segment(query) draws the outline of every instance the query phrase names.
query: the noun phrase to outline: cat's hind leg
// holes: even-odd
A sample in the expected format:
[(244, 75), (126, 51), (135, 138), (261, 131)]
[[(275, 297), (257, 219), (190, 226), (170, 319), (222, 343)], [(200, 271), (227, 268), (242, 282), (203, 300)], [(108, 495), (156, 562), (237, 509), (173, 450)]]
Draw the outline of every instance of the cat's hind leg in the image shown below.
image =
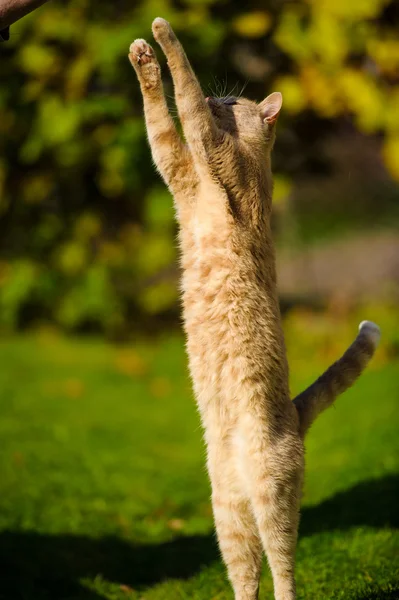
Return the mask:
[(262, 546), (252, 508), (249, 500), (245, 495), (242, 484), (239, 480), (231, 452), (227, 449), (219, 449), (215, 453), (211, 450), (208, 456), (208, 465), (212, 483), (212, 500), (216, 530), (220, 548), (235, 595), (235, 600), (257, 600), (263, 553)]
[(260, 484), (258, 492), (254, 494), (252, 503), (257, 520), (259, 531), (271, 571), (274, 585), (275, 600), (295, 600), (296, 596), (295, 585), (295, 556), (299, 518), (299, 511), (298, 488), (300, 484), (300, 475), (294, 476), (290, 481), (279, 474), (272, 475), (268, 473), (263, 485)]
[[(294, 434), (273, 444), (269, 438), (266, 445), (256, 443), (247, 449), (245, 462), (251, 498), (251, 502), (259, 533), (268, 561), (272, 575), (274, 586), (275, 600), (295, 600), (296, 596), (295, 583), (295, 557), (299, 519), (299, 509), (303, 472), (303, 451), (301, 439)], [(259, 436), (253, 436), (255, 425), (251, 432), (253, 439)]]

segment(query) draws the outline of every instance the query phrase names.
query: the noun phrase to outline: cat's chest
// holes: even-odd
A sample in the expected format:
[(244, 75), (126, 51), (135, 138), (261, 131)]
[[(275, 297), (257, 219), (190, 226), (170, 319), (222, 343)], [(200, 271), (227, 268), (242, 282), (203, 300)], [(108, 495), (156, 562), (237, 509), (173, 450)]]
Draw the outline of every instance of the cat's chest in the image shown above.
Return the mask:
[[(205, 348), (217, 341), (221, 345), (230, 334), (230, 323), (229, 314), (236, 304), (241, 289), (245, 290), (246, 286), (236, 286), (237, 274), (244, 271), (241, 267), (244, 255), (243, 249), (237, 250), (236, 224), (228, 208), (228, 201), (222, 189), (210, 184), (202, 186), (188, 231), (183, 232), (185, 238), (182, 245), (183, 253), (183, 299), (186, 328), (189, 335), (200, 339)], [(247, 271), (251, 263), (247, 260)]]
[(206, 186), (202, 191), (195, 208), (191, 223), (191, 231), (196, 250), (199, 255), (204, 257), (211, 254), (215, 251), (219, 251), (224, 248), (227, 249), (228, 244), (228, 240), (231, 234), (232, 224), (226, 214), (226, 209), (224, 199), (220, 197), (223, 193), (215, 191), (212, 187)]

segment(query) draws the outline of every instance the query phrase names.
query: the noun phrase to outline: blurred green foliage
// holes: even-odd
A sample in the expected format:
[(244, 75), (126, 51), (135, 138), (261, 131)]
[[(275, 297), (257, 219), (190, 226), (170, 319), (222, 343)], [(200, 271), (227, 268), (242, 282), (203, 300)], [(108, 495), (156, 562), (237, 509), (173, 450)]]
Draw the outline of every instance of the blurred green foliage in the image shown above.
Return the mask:
[[(12, 27), (10, 42), (1, 45), (0, 124), (0, 327), (13, 328), (36, 319), (56, 322), (65, 328), (96, 327), (115, 335), (147, 315), (163, 312), (176, 303), (177, 295), (173, 266), (176, 262), (175, 225), (171, 198), (155, 172), (146, 141), (138, 84), (127, 59), (128, 46), (135, 37), (151, 38), (151, 20), (162, 15), (170, 21), (183, 43), (203, 86), (247, 80), (247, 95), (260, 99), (273, 88), (282, 90), (289, 119), (286, 128), (294, 128), (297, 115), (319, 125), (350, 114), (360, 131), (384, 134), (384, 160), (393, 177), (399, 180), (399, 10), (396, 2), (385, 0), (304, 0), (291, 3), (275, 0), (266, 3), (211, 0), (113, 2), (81, 0), (53, 1)], [(286, 195), (293, 172), (277, 159), (276, 199)], [(171, 82), (166, 79), (167, 93), (172, 94)]]

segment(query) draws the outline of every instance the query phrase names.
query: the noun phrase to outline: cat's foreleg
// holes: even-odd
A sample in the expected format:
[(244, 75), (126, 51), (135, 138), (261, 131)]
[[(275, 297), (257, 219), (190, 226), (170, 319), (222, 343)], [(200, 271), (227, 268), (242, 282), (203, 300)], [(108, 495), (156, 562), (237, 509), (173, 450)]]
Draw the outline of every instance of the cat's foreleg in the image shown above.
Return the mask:
[(221, 132), (216, 125), (198, 81), (191, 67), (183, 48), (174, 33), (169, 23), (161, 18), (156, 18), (153, 23), (152, 28), (155, 40), (159, 43), (167, 58), (175, 89), (175, 99), (185, 137), (191, 149), (195, 152), (202, 154), (206, 147), (218, 141), (221, 136)]
[(235, 600), (257, 600), (263, 553), (261, 541), (259, 537), (256, 523), (249, 500), (244, 494), (241, 484), (237, 477), (230, 450), (217, 449), (212, 459), (212, 449), (208, 456), (208, 466), (212, 484), (212, 500), (215, 523), (219, 544), (223, 559), (227, 567), (228, 575), (234, 590)]
[(163, 89), (160, 67), (154, 52), (150, 45), (144, 39), (137, 39), (130, 45), (129, 59), (137, 74), (143, 96), (145, 119), (148, 137), (154, 161), (160, 173), (168, 186), (175, 192), (179, 193), (179, 187), (184, 185), (188, 177), (193, 176), (194, 172), (192, 165), (192, 159), (177, 130), (168, 109)]

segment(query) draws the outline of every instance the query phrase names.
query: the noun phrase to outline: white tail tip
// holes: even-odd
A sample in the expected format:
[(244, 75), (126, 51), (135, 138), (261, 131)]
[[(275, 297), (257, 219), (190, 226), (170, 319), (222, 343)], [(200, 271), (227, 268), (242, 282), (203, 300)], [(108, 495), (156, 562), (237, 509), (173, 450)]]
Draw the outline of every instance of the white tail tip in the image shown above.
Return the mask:
[(366, 334), (367, 336), (372, 342), (375, 347), (377, 346), (380, 340), (381, 334), (380, 328), (374, 323), (370, 321), (362, 321), (359, 326), (359, 331)]

